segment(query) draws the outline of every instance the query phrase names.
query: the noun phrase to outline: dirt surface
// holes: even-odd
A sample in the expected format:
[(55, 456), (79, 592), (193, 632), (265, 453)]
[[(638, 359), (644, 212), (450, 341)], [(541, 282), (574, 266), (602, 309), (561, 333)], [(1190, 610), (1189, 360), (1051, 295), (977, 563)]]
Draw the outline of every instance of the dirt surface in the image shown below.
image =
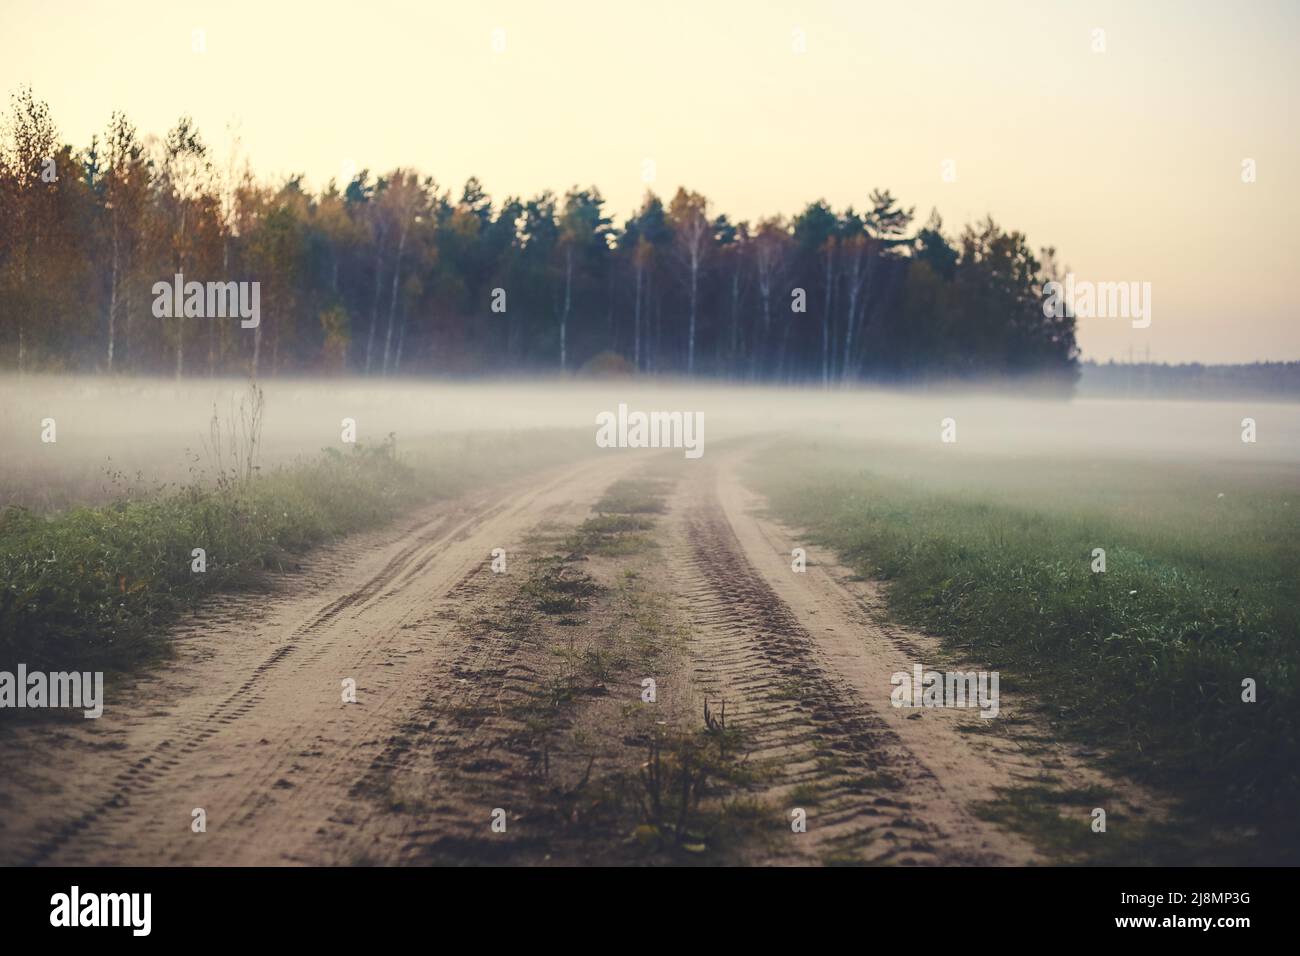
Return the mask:
[[(901, 710), (890, 705), (890, 676), (917, 663), (945, 669), (935, 640), (885, 624), (880, 593), (770, 519), (738, 477), (743, 449), (695, 461), (617, 453), (432, 507), (396, 529), (353, 537), (304, 561), (303, 571), (275, 582), (271, 591), (216, 603), (177, 631), (175, 660), (131, 684), (110, 685), (102, 719), (7, 726), (0, 738), (0, 864), (330, 864), (667, 862), (971, 864), (1051, 862), (1048, 851), (977, 811), (1001, 789), (1050, 779), (1073, 790), (1106, 784), (1082, 751), (1046, 741), (1024, 703), (1004, 690), (999, 718), (985, 722), (974, 709)], [(644, 505), (601, 501), (621, 480), (640, 477), (655, 489)], [(793, 548), (808, 550), (807, 571), (792, 571)], [(506, 571), (493, 573), (493, 549), (505, 549)], [(192, 827), (196, 808), (206, 815), (205, 833)], [(355, 681), (356, 703), (343, 701), (347, 680)], [(1090, 806), (1068, 808), (1085, 825)]]
[[(629, 462), (609, 459), (434, 507), (400, 530), (352, 538), (307, 563), (303, 574), (271, 598), (245, 596), (203, 615), (178, 635), (178, 660), (115, 701), (111, 686), (103, 718), (47, 727), (18, 727), (4, 742), (2, 863), (257, 864), (333, 861), (332, 850), (319, 842), (336, 811), (346, 812), (350, 789), (382, 751), (392, 729), (415, 717), (444, 684), (457, 684), (451, 668), (467, 653), (450, 634), (455, 607), (469, 591), (493, 581), (487, 562), (494, 547), (510, 550), (534, 526), (593, 499)], [(193, 808), (206, 810), (209, 832), (199, 835), (190, 830)], [(342, 703), (342, 680), (357, 681), (357, 704)], [(469, 667), (492, 668), (496, 664), (486, 652)]]

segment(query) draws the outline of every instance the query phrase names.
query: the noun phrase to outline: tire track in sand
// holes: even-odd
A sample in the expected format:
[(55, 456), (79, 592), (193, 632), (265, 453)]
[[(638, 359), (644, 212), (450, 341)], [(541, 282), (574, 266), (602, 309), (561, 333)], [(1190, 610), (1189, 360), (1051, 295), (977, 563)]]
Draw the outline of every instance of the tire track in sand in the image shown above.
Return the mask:
[[(209, 654), (184, 676), (194, 688), (187, 693), (167, 670), (104, 715), (94, 728), (33, 727), (20, 729), (27, 760), (38, 753), (53, 764), (64, 758), (68, 766), (45, 768), (50, 778), (65, 781), (53, 793), (7, 792), (2, 859), (19, 863), (234, 863), (315, 862), (304, 853), (391, 729), (417, 710), (426, 685), (419, 675), (446, 662), (456, 649), (445, 646), (449, 601), (486, 567), (492, 547), (517, 547), (521, 537), (553, 510), (594, 496), (632, 463), (610, 458), (543, 474), (455, 502), (439, 504), (406, 536), (355, 561), (342, 581), (361, 579), (361, 585), (327, 587), (299, 600), (290, 598), (264, 622), (227, 621), (196, 629)], [(45, 746), (40, 737), (82, 735), (111, 738), (91, 760), (95, 742), (76, 749)], [(352, 675), (358, 682), (358, 704), (342, 704), (339, 681)], [(208, 834), (190, 833), (191, 807), (208, 813)]]
[[(807, 832), (782, 843), (774, 862), (863, 862), (881, 864), (988, 864), (1025, 861), (1034, 855), (1026, 843), (975, 817), (874, 702), (888, 702), (888, 679), (881, 695), (856, 682), (828, 655), (806, 606), (795, 611), (756, 568), (755, 543), (735, 530), (744, 517), (734, 474), (711, 465), (685, 484), (673, 510), (678, 526), (672, 542), (678, 594), (684, 598), (694, 625), (695, 684), (698, 695), (710, 701), (714, 714), (726, 700), (728, 725), (745, 733), (752, 759), (770, 772), (759, 775), (759, 797), (788, 811), (800, 806), (807, 811)], [(775, 569), (779, 560), (792, 578), (787, 559), (767, 551), (762, 556)]]

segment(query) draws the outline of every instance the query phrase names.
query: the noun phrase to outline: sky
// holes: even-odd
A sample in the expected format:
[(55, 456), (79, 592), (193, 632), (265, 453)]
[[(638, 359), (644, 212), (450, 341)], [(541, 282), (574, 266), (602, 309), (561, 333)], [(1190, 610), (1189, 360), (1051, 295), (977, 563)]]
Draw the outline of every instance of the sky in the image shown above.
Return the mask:
[[(1296, 221), (1300, 206), (1300, 58), (1296, 52), (1300, 3), (1259, 0), (1238, 3), (870, 0), (809, 2), (626, 0), (296, 3), (0, 0), (0, 90), (6, 97), (24, 83), (49, 104), (64, 141), (83, 147), (118, 108), (144, 132), (161, 135), (187, 112), (223, 158), (235, 133), (256, 174), (271, 180), (301, 172), (314, 187), (362, 168), (416, 167), (456, 194), (472, 174), (497, 198), (595, 184), (619, 222), (638, 205), (647, 185), (666, 196), (686, 184), (735, 221), (797, 211), (814, 199), (861, 208), (873, 187), (887, 188), (923, 220), (936, 207), (950, 233), (986, 215), (1025, 234), (1034, 249), (1050, 245), (1080, 281), (1151, 283), (1151, 323), (1137, 330), (1127, 318), (1080, 319), (1078, 338), (1085, 359), (1224, 362), (1300, 359), (1300, 323), (1291, 286), (1300, 260)], [(1242, 182), (1246, 160), (1253, 160), (1254, 182)]]

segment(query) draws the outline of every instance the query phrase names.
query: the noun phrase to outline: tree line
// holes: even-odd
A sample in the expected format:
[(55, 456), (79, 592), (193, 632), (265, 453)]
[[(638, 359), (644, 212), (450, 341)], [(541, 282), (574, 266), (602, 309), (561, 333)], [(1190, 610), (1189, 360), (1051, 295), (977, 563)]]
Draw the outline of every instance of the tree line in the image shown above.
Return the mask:
[[(1062, 273), (1050, 248), (1034, 254), (1023, 235), (986, 219), (949, 235), (936, 211), (922, 224), (886, 190), (873, 190), (859, 208), (836, 210), (820, 199), (794, 215), (733, 222), (703, 195), (681, 187), (665, 201), (651, 190), (619, 226), (595, 186), (494, 201), (475, 177), (454, 192), (414, 169), (398, 168), (376, 177), (366, 170), (313, 194), (298, 175), (273, 185), (255, 177), (246, 157), (219, 159), (188, 116), (161, 137), (143, 136), (122, 112), (83, 149), (62, 143), (48, 107), (25, 88), (13, 94), (0, 139), (0, 366), (11, 369), (165, 373), (180, 376), (320, 372), (368, 375), (620, 371), (786, 382), (906, 381), (1034, 375), (1072, 384), (1078, 365), (1074, 318), (1043, 315), (1042, 284)], [(152, 287), (179, 274), (192, 281), (259, 282), (262, 319), (254, 328), (215, 318), (156, 317)]]
[(1090, 360), (1081, 363), (1078, 393), (1085, 396), (1157, 396), (1167, 398), (1217, 400), (1260, 398), (1288, 401), (1300, 400), (1300, 361), (1288, 361), (1206, 365), (1198, 362), (1171, 364), (1146, 361), (1098, 363)]

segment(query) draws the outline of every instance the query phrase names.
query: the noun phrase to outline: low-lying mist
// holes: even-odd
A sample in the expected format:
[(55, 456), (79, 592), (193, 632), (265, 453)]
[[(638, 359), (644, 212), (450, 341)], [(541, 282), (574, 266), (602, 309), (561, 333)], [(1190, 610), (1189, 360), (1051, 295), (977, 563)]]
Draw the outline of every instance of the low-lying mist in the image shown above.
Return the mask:
[[(1300, 457), (1300, 405), (1257, 401), (1201, 402), (1088, 399), (1054, 400), (981, 393), (772, 388), (624, 379), (587, 382), (553, 379), (475, 381), (465, 383), (352, 379), (279, 379), (264, 381), (265, 406), (260, 463), (266, 468), (342, 444), (343, 419), (355, 420), (357, 443), (376, 445), (395, 432), (399, 451), (446, 436), (487, 431), (575, 429), (591, 431), (593, 453), (614, 453), (596, 446), (597, 416), (626, 405), (628, 412), (678, 412), (703, 415), (703, 460), (720, 442), (767, 433), (830, 439), (869, 449), (873, 465), (887, 468), (892, 458), (916, 453), (942, 471), (944, 459), (1013, 462), (1040, 455), (1095, 463), (1119, 459), (1244, 466), (1259, 464), (1294, 481)], [(177, 380), (48, 376), (0, 377), (0, 436), (7, 454), (0, 470), (0, 503), (47, 509), (111, 498), (124, 481), (138, 486), (201, 479), (210, 466), (205, 445), (214, 411), (224, 424), (235, 418), (249, 383), (239, 379)]]

